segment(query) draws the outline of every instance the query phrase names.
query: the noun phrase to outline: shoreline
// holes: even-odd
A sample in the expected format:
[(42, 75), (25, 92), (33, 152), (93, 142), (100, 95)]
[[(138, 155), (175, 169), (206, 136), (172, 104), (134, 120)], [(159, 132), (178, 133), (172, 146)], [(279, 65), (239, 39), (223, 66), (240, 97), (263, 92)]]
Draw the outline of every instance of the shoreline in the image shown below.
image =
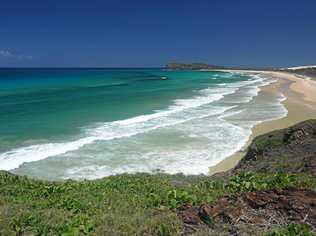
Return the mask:
[(209, 167), (209, 175), (211, 175), (229, 170), (235, 167), (240, 160), (245, 155), (247, 148), (251, 143), (254, 138), (260, 135), (271, 131), (285, 128), (308, 119), (316, 119), (316, 82), (312, 80), (301, 78), (296, 75), (284, 72), (264, 71), (231, 70), (222, 70), (220, 71), (233, 72), (239, 72), (247, 74), (257, 74), (270, 77), (277, 80), (276, 82), (262, 87), (258, 95), (259, 96), (263, 93), (276, 93), (281, 92), (286, 98), (282, 103), (288, 111), (287, 116), (282, 118), (270, 121), (265, 121), (256, 125), (252, 129), (252, 133), (247, 142), (242, 148), (234, 154), (226, 158), (214, 166)]

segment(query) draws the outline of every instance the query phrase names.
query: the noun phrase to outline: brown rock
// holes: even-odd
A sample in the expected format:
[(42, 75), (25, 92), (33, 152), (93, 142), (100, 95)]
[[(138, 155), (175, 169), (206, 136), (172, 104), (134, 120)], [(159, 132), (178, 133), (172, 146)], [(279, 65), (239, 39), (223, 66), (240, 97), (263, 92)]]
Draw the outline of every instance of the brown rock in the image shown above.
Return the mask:
[(269, 203), (273, 202), (273, 196), (270, 194), (265, 193), (267, 192), (250, 192), (245, 194), (245, 198), (251, 206), (256, 208), (264, 206)]
[(302, 170), (313, 175), (316, 176), (316, 157), (314, 154), (313, 156), (309, 156), (304, 158), (304, 170)]
[(237, 224), (240, 219), (240, 215), (241, 217), (242, 210), (241, 208), (229, 207), (230, 208), (226, 208), (225, 211), (222, 212), (221, 215), (223, 218), (224, 222), (230, 223), (233, 224)]
[(219, 200), (218, 200), (216, 205), (208, 204), (203, 204), (200, 206), (199, 213), (200, 215), (209, 217), (213, 217), (213, 218), (218, 216), (225, 208), (229, 207), (228, 197), (224, 197)]
[(248, 222), (254, 224), (259, 225), (263, 225), (267, 223), (266, 219), (263, 217), (259, 216), (255, 216), (249, 219), (251, 220)]
[(241, 210), (240, 208), (232, 207), (230, 202), (229, 202), (227, 197), (224, 197), (218, 201), (216, 205), (212, 204), (204, 204), (200, 206), (199, 213), (200, 217), (205, 221), (210, 222), (208, 221), (218, 220), (224, 222), (231, 223), (235, 223), (239, 221), (239, 218), (241, 214)]
[(190, 205), (182, 205), (178, 210), (178, 215), (182, 220), (185, 224), (197, 225), (197, 224), (201, 223), (200, 216), (199, 218), (198, 211)]
[(292, 223), (306, 223), (310, 225), (313, 231), (316, 231), (316, 192), (309, 190), (301, 190), (293, 188), (282, 190), (277, 190), (261, 191), (239, 194), (235, 194), (230, 196), (226, 196), (211, 204), (202, 204), (198, 209), (188, 205), (183, 206), (182, 208), (178, 209), (179, 213), (178, 214), (184, 223), (187, 224), (195, 225), (199, 224), (199, 228), (204, 223), (205, 227), (209, 226), (213, 229), (217, 229), (222, 228), (226, 225), (229, 229), (233, 228), (238, 232), (248, 226), (252, 228), (257, 227), (258, 232), (263, 229), (269, 229), (272, 227), (278, 227)]

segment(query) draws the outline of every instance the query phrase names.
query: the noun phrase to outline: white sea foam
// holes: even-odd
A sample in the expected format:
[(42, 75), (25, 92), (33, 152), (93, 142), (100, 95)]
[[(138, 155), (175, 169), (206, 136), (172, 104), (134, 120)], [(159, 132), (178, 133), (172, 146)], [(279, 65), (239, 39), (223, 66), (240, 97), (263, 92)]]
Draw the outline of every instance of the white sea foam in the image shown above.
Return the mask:
[[(197, 108), (203, 105), (208, 104), (220, 99), (225, 95), (233, 93), (236, 89), (218, 88), (200, 90), (198, 96), (188, 99), (177, 99), (168, 109), (151, 114), (137, 116), (129, 119), (103, 123), (95, 128), (87, 130), (87, 137), (86, 137), (73, 141), (61, 143), (53, 143), (34, 145), (19, 148), (0, 154), (0, 169), (5, 170), (9, 170), (17, 168), (22, 164), (26, 162), (32, 162), (42, 160), (52, 156), (60, 155), (69, 152), (77, 150), (85, 145), (92, 143), (99, 140), (109, 140), (133, 136), (134, 135), (163, 127), (177, 124), (199, 117), (208, 116), (212, 114), (216, 114), (216, 110), (206, 114), (200, 114), (196, 113), (191, 116), (186, 116), (182, 112), (190, 112), (190, 109)], [(222, 108), (222, 112), (230, 107)]]
[[(154, 172), (158, 169), (163, 172), (193, 174), (207, 173), (208, 167), (217, 163), (238, 150), (246, 143), (251, 133), (251, 128), (255, 123), (267, 119), (275, 119), (285, 115), (286, 111), (280, 104), (282, 96), (266, 105), (265, 110), (252, 111), (253, 107), (246, 105), (251, 103), (252, 99), (258, 95), (261, 86), (271, 83), (271, 79), (253, 75), (252, 79), (245, 81), (224, 84), (199, 91), (197, 95), (188, 99), (177, 99), (166, 110), (158, 110), (151, 114), (137, 116), (128, 119), (111, 122), (101, 123), (85, 129), (83, 138), (72, 141), (60, 143), (52, 143), (33, 145), (19, 148), (0, 154), (0, 169), (9, 170), (17, 168), (24, 163), (37, 161), (56, 156), (72, 158), (76, 159), (76, 165), (65, 170), (60, 176), (64, 178), (87, 178), (91, 179), (119, 173)], [(192, 143), (180, 143), (179, 146), (161, 147), (155, 143), (148, 143), (155, 135), (162, 138), (174, 135), (179, 138), (183, 136), (185, 140), (193, 140)], [(134, 151), (127, 150), (129, 145), (134, 145), (134, 139), (140, 143)], [(120, 164), (110, 165), (108, 161), (112, 160), (116, 163), (118, 157), (123, 159)], [(242, 117), (245, 112), (250, 120), (238, 120), (238, 116)], [(93, 153), (91, 153), (89, 146), (93, 146)], [(105, 144), (108, 151), (104, 152)], [(257, 112), (263, 117), (258, 117)], [(81, 159), (83, 164), (78, 164)]]
[[(190, 122), (179, 124), (172, 127), (172, 131), (160, 132), (159, 135), (167, 138), (169, 133), (183, 131), (191, 138), (201, 141), (194, 144), (183, 144), (178, 147), (174, 146), (164, 146), (159, 148), (159, 143), (153, 148), (145, 148), (149, 144), (142, 140), (142, 146), (137, 146), (139, 150), (135, 152), (122, 153), (122, 150), (119, 155), (124, 161), (119, 165), (109, 165), (105, 162), (101, 161), (96, 164), (95, 161), (89, 162), (66, 170), (62, 178), (82, 179), (85, 178), (91, 179), (100, 178), (109, 175), (125, 173), (147, 172), (152, 173), (159, 171), (160, 172), (174, 174), (180, 172), (186, 174), (204, 174), (208, 172), (208, 167), (217, 163), (226, 157), (241, 149), (250, 134), (250, 129), (245, 129), (216, 118), (212, 119), (212, 124), (206, 125), (205, 122), (210, 119), (194, 119)], [(105, 154), (107, 159), (111, 159), (113, 155), (117, 156), (118, 152), (114, 154)], [(110, 150), (116, 152), (116, 148)], [(85, 156), (85, 162), (89, 157)], [(111, 143), (111, 145), (120, 145), (116, 144)], [(120, 156), (125, 154), (127, 156)]]

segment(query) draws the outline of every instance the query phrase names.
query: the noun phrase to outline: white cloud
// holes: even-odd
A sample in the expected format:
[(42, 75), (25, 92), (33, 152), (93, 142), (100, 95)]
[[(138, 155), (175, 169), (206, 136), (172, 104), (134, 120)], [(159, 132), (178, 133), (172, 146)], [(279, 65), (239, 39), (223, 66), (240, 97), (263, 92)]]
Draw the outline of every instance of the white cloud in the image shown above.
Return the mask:
[(27, 55), (17, 54), (10, 52), (12, 51), (6, 50), (0, 50), (0, 56), (8, 58), (14, 58), (20, 60), (30, 60), (34, 57)]
[(11, 57), (12, 55), (10, 51), (6, 50), (0, 50), (0, 55), (4, 57)]

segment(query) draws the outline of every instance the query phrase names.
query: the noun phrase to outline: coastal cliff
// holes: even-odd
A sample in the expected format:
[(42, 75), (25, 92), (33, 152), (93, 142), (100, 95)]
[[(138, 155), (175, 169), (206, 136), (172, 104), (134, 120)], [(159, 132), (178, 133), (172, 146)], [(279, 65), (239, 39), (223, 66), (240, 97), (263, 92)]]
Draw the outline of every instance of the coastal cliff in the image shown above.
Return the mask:
[(316, 120), (310, 120), (285, 129), (272, 132), (255, 138), (244, 157), (233, 170), (214, 176), (194, 176), (155, 174), (118, 175), (92, 181), (78, 181), (66, 180), (62, 182), (50, 182), (14, 175), (7, 172), (0, 172), (0, 235), (312, 235), (316, 233), (316, 163)]

